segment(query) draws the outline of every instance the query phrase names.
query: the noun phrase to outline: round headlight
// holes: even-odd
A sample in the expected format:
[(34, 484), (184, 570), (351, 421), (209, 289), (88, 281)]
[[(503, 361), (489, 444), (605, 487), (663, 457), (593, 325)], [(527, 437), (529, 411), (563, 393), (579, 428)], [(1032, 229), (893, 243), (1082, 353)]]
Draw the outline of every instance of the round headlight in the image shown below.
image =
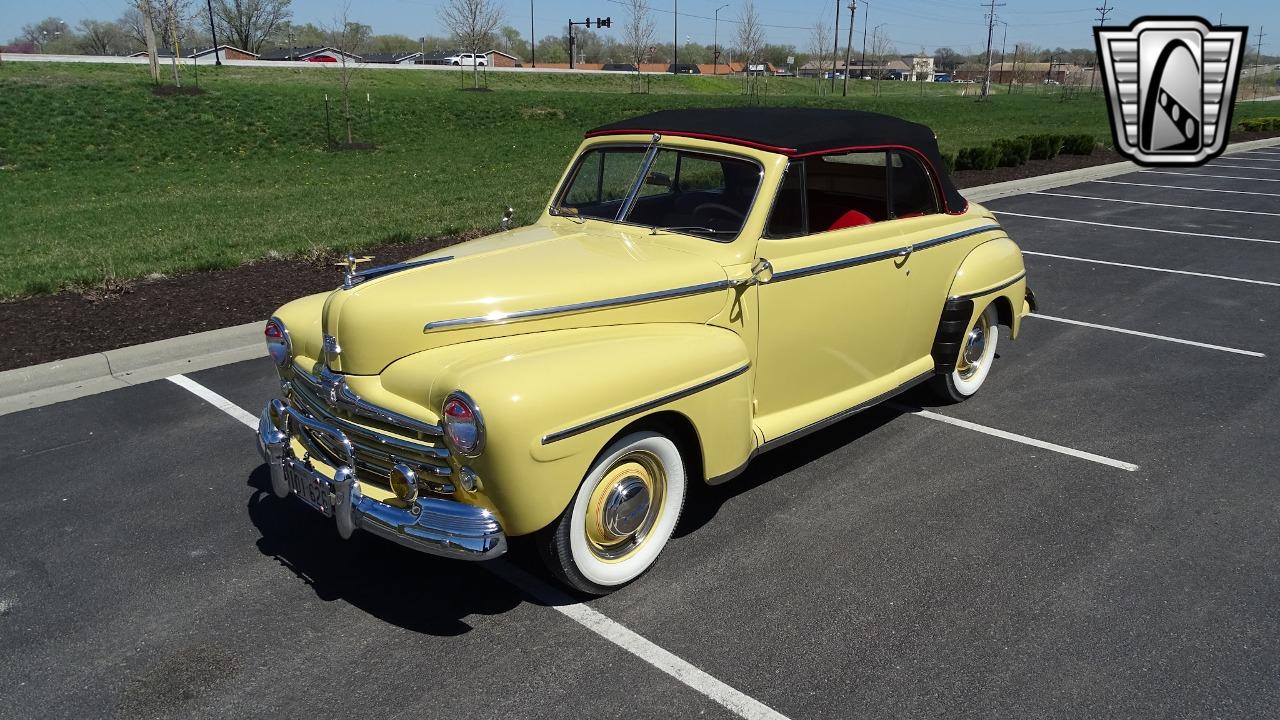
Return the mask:
[(291, 340), (287, 329), (283, 322), (273, 316), (267, 323), (264, 332), (267, 348), (270, 356), (279, 367), (287, 364), (291, 357)]
[(467, 457), (477, 457), (483, 448), (485, 433), (483, 421), (478, 409), (472, 399), (461, 391), (455, 391), (448, 396), (443, 406), (442, 417), (444, 430), (449, 441), (458, 452)]

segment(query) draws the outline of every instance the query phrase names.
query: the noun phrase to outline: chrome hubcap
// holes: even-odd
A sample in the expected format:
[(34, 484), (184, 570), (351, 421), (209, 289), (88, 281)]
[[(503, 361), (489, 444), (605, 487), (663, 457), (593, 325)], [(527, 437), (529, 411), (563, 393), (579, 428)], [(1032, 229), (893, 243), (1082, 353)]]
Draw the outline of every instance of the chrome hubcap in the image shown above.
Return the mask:
[(619, 459), (600, 481), (592, 491), (585, 517), (585, 534), (591, 552), (601, 560), (612, 562), (624, 560), (638, 550), (647, 540), (661, 513), (666, 487), (666, 476), (660, 461), (649, 452), (636, 452)]
[(989, 329), (988, 317), (984, 312), (966, 335), (963, 347), (957, 362), (956, 371), (961, 378), (967, 380), (972, 377), (980, 370), (987, 345)]

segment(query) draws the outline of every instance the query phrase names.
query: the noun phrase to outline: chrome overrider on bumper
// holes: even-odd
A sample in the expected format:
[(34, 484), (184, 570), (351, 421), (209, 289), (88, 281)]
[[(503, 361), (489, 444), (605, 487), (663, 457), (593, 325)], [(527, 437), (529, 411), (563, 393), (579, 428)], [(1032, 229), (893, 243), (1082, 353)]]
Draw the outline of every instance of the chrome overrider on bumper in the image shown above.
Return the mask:
[[(334, 517), (340, 536), (348, 540), (357, 528), (425, 553), (459, 559), (488, 560), (505, 553), (507, 546), (505, 534), (490, 510), (451, 500), (418, 497), (404, 509), (364, 496), (354, 474), (355, 461), (353, 445), (339, 428), (307, 416), (280, 399), (274, 399), (262, 411), (258, 432), (258, 447), (270, 470), (272, 490), (277, 497), (286, 498), (293, 492), (289, 479), (290, 474), (318, 484), (322, 500), (318, 508), (324, 515)], [(294, 423), (301, 429), (324, 434), (345, 451), (347, 464), (337, 467), (333, 478), (329, 479), (292, 455), (289, 430)], [(305, 433), (299, 432), (300, 441), (306, 444)]]

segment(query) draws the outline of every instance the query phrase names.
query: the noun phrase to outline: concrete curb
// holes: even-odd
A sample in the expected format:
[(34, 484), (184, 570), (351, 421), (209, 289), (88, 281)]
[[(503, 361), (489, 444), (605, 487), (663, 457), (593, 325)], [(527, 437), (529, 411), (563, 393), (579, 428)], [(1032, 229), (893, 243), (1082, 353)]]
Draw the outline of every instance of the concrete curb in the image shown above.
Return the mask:
[[(192, 372), (265, 356), (262, 329), (265, 320), (17, 369), (0, 372), (0, 416), (164, 378), (174, 374)], [(1140, 169), (1136, 164), (1127, 161), (964, 189), (962, 193), (971, 201), (980, 202), (1128, 173)], [(1230, 145), (1227, 154), (1280, 144), (1280, 139), (1268, 138)]]
[(0, 372), (0, 415), (7, 414), (160, 379), (175, 374), (195, 371), (264, 356), (265, 346), (262, 337), (262, 321), (235, 326)]
[[(1111, 177), (1141, 170), (1142, 167), (1130, 161), (1120, 162), (1037, 176), (965, 189), (961, 189), (961, 193), (971, 201), (981, 203), (1005, 197), (1044, 190), (1056, 187)], [(1231, 154), (1280, 144), (1280, 138), (1265, 138), (1258, 140), (1248, 141), (1229, 145), (1223, 154)]]

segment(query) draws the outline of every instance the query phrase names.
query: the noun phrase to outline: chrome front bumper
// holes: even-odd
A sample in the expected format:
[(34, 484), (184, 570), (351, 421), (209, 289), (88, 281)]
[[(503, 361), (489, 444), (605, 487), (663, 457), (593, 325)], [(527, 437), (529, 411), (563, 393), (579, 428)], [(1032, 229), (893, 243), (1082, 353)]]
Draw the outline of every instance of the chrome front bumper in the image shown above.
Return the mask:
[[(507, 542), (501, 526), (489, 510), (451, 500), (418, 497), (408, 508), (397, 507), (364, 496), (354, 473), (354, 451), (351, 442), (339, 428), (307, 416), (278, 398), (267, 405), (259, 419), (258, 448), (270, 471), (272, 490), (277, 497), (286, 498), (293, 492), (286, 474), (286, 467), (320, 484), (326, 499), (318, 509), (327, 516), (334, 518), (340, 535), (347, 540), (358, 528), (421, 552), (458, 559), (489, 560), (506, 552)], [(337, 467), (332, 480), (295, 458), (291, 447), (289, 429), (295, 423), (300, 428), (323, 434), (346, 451), (346, 463)]]

